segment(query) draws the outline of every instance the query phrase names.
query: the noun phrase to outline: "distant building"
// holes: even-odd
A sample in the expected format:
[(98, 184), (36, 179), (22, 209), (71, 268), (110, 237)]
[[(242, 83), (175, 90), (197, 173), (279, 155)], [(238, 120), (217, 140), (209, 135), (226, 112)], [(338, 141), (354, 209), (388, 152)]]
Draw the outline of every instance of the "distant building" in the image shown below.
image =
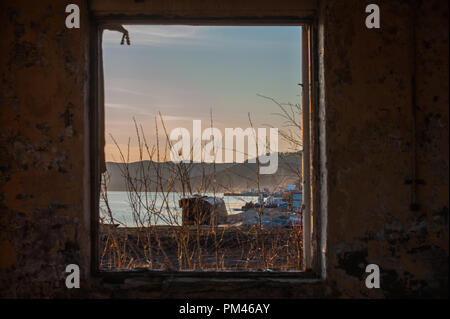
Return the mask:
[(266, 203), (269, 207), (274, 207), (287, 206), (287, 202), (283, 201), (280, 197), (271, 196), (267, 198)]
[(281, 197), (283, 194), (283, 192), (281, 191), (276, 191), (271, 194), (276, 197)]
[(264, 203), (264, 196), (262, 193), (258, 195), (258, 203), (261, 205), (265, 204)]
[(296, 211), (300, 211), (302, 203), (302, 193), (300, 192), (295, 192), (297, 193), (292, 193), (292, 210)]

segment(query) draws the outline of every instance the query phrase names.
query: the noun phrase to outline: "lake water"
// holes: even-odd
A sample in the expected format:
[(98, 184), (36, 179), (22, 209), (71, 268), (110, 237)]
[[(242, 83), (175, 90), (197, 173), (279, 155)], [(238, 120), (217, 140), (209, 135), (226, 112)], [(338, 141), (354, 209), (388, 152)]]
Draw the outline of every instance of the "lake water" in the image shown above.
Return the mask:
[[(183, 197), (182, 193), (178, 193), (174, 192), (165, 194), (152, 192), (140, 193), (138, 197), (134, 193), (115, 191), (108, 191), (107, 196), (107, 201), (115, 223), (121, 226), (132, 227), (136, 226), (137, 217), (141, 216), (140, 220), (146, 226), (149, 214), (145, 213), (151, 210), (151, 224), (162, 225), (176, 224), (181, 225), (181, 210), (177, 201)], [(250, 201), (257, 202), (257, 196), (224, 196), (223, 193), (215, 193), (216, 198), (223, 198), (229, 214), (240, 213), (234, 209), (240, 209), (245, 203)], [(108, 218), (105, 200), (101, 197), (100, 202), (100, 216), (105, 218), (105, 223), (110, 223), (110, 218)], [(205, 196), (213, 196), (214, 194), (206, 192)]]

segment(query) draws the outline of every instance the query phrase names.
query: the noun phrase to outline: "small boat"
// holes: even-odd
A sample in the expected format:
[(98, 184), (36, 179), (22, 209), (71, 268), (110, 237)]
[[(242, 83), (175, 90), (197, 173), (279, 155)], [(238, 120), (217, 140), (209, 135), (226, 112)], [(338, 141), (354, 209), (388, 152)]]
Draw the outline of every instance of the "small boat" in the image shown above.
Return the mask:
[(244, 211), (246, 211), (250, 209), (255, 207), (256, 203), (255, 205), (253, 202), (246, 202), (244, 206), (242, 206), (241, 210)]
[(180, 199), (179, 202), (179, 207), (182, 208), (182, 221), (183, 225), (194, 225), (198, 224), (203, 225), (214, 225), (227, 223), (228, 214), (226, 208), (224, 200), (221, 198), (207, 196), (195, 195), (194, 196)]

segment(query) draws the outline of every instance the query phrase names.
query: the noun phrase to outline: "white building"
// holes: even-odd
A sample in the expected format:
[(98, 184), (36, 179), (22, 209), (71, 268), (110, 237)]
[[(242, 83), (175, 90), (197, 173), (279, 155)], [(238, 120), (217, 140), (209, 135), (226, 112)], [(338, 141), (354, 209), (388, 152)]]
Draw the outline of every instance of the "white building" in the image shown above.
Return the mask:
[(296, 190), (296, 185), (288, 185), (287, 187), (287, 191), (292, 191)]

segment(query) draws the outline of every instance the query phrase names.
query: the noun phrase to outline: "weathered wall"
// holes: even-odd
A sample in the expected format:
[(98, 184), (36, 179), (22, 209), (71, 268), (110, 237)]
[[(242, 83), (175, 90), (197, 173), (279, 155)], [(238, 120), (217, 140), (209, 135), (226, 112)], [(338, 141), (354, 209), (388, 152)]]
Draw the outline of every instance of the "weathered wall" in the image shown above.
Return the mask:
[[(192, 297), (347, 297), (448, 296), (448, 2), (444, 0), (418, 1), (380, 1), (382, 28), (369, 30), (364, 27), (364, 2), (357, 0), (322, 0), (321, 21), (325, 25), (324, 48), (328, 182), (327, 279), (324, 284), (286, 283), (282, 285), (265, 282), (250, 285), (240, 282), (224, 284), (219, 292), (216, 281), (193, 287), (188, 282), (174, 283), (159, 281), (142, 289), (112, 289), (93, 279), (83, 280), (83, 290), (69, 291), (64, 288), (64, 267), (70, 263), (80, 264), (86, 279), (89, 259), (89, 221), (84, 199), (86, 187), (86, 114), (88, 91), (88, 37), (87, 3), (79, 1), (83, 18), (80, 30), (67, 30), (64, 26), (66, 1), (1, 1), (0, 12), (3, 30), (1, 43), (0, 146), (0, 297), (108, 296), (129, 297), (180, 297), (188, 293)], [(227, 17), (237, 5), (241, 16), (289, 16), (289, 12), (310, 12), (312, 1), (287, 1), (277, 10), (271, 10), (271, 1), (224, 2), (207, 1), (198, 14)], [(189, 16), (194, 4), (202, 1), (151, 1), (152, 5), (138, 4), (160, 15)], [(363, 284), (364, 268), (367, 263), (378, 263), (382, 272), (381, 289), (368, 291)], [(419, 182), (415, 187), (410, 181), (415, 176)], [(112, 9), (118, 1), (109, 1)], [(420, 206), (410, 207), (414, 201)]]
[[(85, 113), (88, 79), (87, 20), (83, 18), (81, 30), (68, 31), (65, 27), (65, 1), (1, 1), (0, 12), (3, 34), (1, 38), (0, 151), (0, 253), (0, 295), (10, 297), (52, 296), (64, 283), (65, 265), (75, 262), (87, 267), (89, 254), (89, 223), (84, 214), (84, 165)], [(84, 18), (87, 6), (79, 1)]]
[[(342, 296), (395, 296), (399, 295), (428, 296), (439, 293), (448, 293), (448, 39), (448, 1), (379, 1), (381, 13), (381, 30), (363, 28), (365, 1), (327, 1), (326, 8), (325, 72), (326, 86), (328, 184), (328, 240), (327, 255), (329, 282)], [(381, 268), (383, 289), (368, 292), (361, 281), (365, 265), (376, 262)], [(414, 178), (414, 171), (419, 182), (416, 188), (415, 201), (410, 180)], [(417, 210), (409, 208), (415, 202), (419, 205)]]

